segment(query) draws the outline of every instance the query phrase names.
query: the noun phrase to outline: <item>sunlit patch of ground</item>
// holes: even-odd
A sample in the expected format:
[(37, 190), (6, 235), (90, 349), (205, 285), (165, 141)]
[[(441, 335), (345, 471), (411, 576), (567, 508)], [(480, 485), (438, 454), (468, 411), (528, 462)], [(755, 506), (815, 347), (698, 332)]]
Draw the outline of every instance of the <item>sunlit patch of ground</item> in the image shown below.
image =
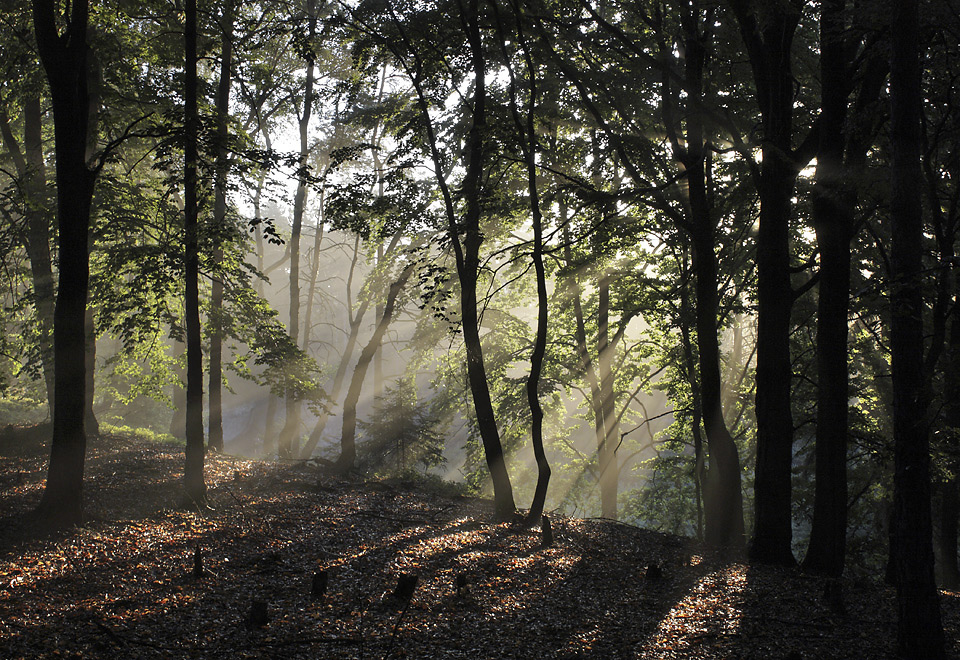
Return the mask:
[[(891, 655), (894, 615), (890, 590), (878, 585), (846, 582), (847, 616), (832, 614), (821, 602), (822, 581), (796, 572), (724, 563), (685, 540), (614, 523), (553, 517), (557, 544), (543, 549), (539, 530), (490, 521), (489, 501), (413, 492), (396, 483), (366, 483), (323, 476), (302, 464), (273, 464), (212, 455), (207, 465), (211, 509), (196, 512), (177, 508), (183, 457), (178, 447), (113, 436), (94, 443), (88, 459), (87, 498), (93, 516), (86, 526), (55, 537), (35, 537), (25, 517), (39, 499), (45, 459), (40, 441), (31, 453), (0, 444), (0, 518), (7, 523), (0, 531), (0, 658), (223, 658), (713, 658), (784, 658), (795, 651), (803, 658), (882, 658)], [(416, 573), (419, 583), (409, 604), (391, 598), (400, 573)], [(950, 640), (957, 628), (957, 594), (946, 594), (943, 603)], [(321, 600), (310, 599), (311, 578), (321, 569), (328, 573), (328, 590)], [(261, 627), (246, 624), (254, 600), (266, 603), (269, 622)], [(203, 576), (192, 575), (197, 547), (202, 555)]]

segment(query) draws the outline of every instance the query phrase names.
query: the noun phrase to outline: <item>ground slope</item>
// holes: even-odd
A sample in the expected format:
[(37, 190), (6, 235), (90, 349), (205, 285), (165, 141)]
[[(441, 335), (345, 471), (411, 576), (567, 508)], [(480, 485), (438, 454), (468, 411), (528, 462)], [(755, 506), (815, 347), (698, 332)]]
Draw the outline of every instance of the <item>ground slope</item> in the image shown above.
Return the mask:
[[(0, 658), (659, 658), (890, 658), (896, 625), (892, 590), (875, 583), (844, 581), (846, 613), (838, 613), (823, 599), (825, 581), (795, 571), (721, 562), (686, 540), (607, 521), (554, 518), (555, 546), (543, 549), (539, 531), (489, 522), (490, 502), (418, 491), (409, 484), (329, 478), (302, 464), (278, 464), (211, 455), (207, 471), (212, 509), (200, 512), (177, 508), (182, 467), (180, 448), (127, 437), (108, 436), (91, 444), (87, 469), (88, 525), (64, 534), (43, 537), (25, 516), (39, 499), (45, 461), (41, 431), (32, 438), (10, 429), (0, 437)], [(951, 648), (956, 651), (958, 594), (945, 593), (942, 600)], [(400, 574), (417, 574), (419, 583), (409, 604), (391, 597)], [(312, 577), (323, 570), (329, 578), (325, 596), (311, 599)], [(269, 622), (260, 626), (249, 621), (254, 600), (265, 604)], [(193, 575), (198, 547), (203, 575)]]

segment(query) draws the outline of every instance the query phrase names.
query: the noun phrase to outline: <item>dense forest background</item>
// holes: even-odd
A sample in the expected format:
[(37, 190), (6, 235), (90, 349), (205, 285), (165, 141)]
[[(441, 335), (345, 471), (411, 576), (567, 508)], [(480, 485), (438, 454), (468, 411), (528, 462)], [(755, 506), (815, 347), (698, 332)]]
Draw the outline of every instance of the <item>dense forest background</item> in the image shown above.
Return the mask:
[(936, 587), (957, 587), (960, 282), (957, 269), (960, 157), (960, 5), (952, 0), (676, 1), (501, 0), (318, 2), (5, 2), (0, 53), (0, 256), (4, 268), (0, 342), (0, 419), (6, 424), (49, 423), (50, 464), (39, 517), (61, 527), (82, 522), (86, 438), (124, 428), (142, 429), (185, 446), (184, 502), (203, 506), (205, 451), (318, 463), (328, 471), (456, 480), (475, 493), (493, 493), (495, 517), (540, 525), (543, 511), (615, 519), (692, 538), (754, 562), (801, 566), (812, 573), (885, 576), (900, 593), (900, 653), (907, 657), (943, 657)]

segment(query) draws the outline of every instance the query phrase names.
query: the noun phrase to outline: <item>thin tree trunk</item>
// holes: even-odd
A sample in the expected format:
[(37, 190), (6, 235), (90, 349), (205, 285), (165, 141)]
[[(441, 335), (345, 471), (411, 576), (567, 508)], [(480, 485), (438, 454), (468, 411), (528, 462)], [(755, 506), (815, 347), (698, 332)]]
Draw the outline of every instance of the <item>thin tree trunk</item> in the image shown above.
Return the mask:
[[(221, 49), (220, 74), (216, 99), (217, 138), (216, 173), (214, 196), (214, 225), (218, 230), (226, 225), (227, 204), (226, 195), (227, 177), (229, 164), (227, 147), (229, 107), (231, 80), (234, 21), (233, 0), (226, 0), (221, 21)], [(222, 329), (223, 297), (223, 279), (218, 270), (223, 258), (223, 251), (218, 240), (214, 249), (214, 272), (211, 285), (210, 342), (208, 385), (209, 391), (209, 447), (223, 452), (222, 387), (222, 355), (223, 333)]]
[(461, 285), (461, 311), (462, 327), (467, 358), (468, 379), (486, 459), (493, 483), (496, 517), (507, 520), (515, 515), (516, 509), (488, 385), (479, 330), (477, 287), (479, 272), (479, 250), (483, 239), (480, 228), (481, 204), (481, 182), (484, 166), (484, 143), (486, 131), (486, 63), (480, 31), (477, 0), (470, 0), (469, 7), (464, 13), (474, 77), (473, 122), (467, 140), (467, 171), (463, 182), (462, 191), (466, 204), (463, 220), (465, 234), (461, 242), (454, 217), (448, 215), (451, 238), (456, 248), (459, 280)]
[[(300, 171), (294, 205), (293, 223), (290, 241), (290, 255), (289, 302), (290, 320), (288, 330), (295, 346), (299, 341), (300, 285), (299, 281), (300, 241), (303, 215), (306, 206), (307, 186), (306, 170), (309, 153), (308, 144), (308, 131), (313, 105), (313, 92), (315, 68), (312, 54), (307, 65), (303, 112), (299, 120), (300, 148), (298, 164)], [(283, 458), (290, 458), (299, 455), (299, 448), (294, 445), (300, 431), (300, 394), (288, 385), (285, 400), (285, 422), (278, 441), (278, 453)], [(315, 4), (314, 0), (307, 0), (308, 30), (308, 39), (313, 40), (316, 25)]]
[(53, 101), (58, 209), (59, 282), (54, 317), (55, 400), (50, 461), (45, 488), (37, 513), (56, 527), (64, 527), (83, 521), (83, 479), (86, 439), (84, 424), (85, 411), (85, 315), (89, 278), (88, 240), (91, 204), (96, 175), (86, 164), (89, 100), (87, 73), (88, 46), (86, 39), (88, 24), (88, 4), (83, 0), (74, 1), (66, 18), (65, 30), (74, 38), (64, 40), (59, 33), (58, 5), (51, 0), (33, 0), (35, 34), (40, 57), (47, 74)]
[(923, 224), (920, 193), (922, 186), (920, 149), (921, 137), (921, 73), (919, 57), (919, 12), (917, 0), (900, 0), (893, 9), (890, 92), (891, 106), (892, 187), (891, 205), (892, 237), (891, 261), (892, 271), (891, 311), (892, 319), (890, 338), (894, 404), (894, 520), (891, 543), (898, 611), (897, 651), (900, 657), (935, 660), (945, 657), (939, 600), (934, 578), (929, 466), (930, 462), (927, 413), (929, 402), (923, 371), (923, 301), (921, 288)]
[[(443, 176), (444, 167), (426, 97), (420, 77), (420, 64), (418, 56), (416, 70), (411, 70), (408, 63), (401, 60), (417, 93), (418, 103), (447, 218), (449, 239), (454, 251), (460, 288), (461, 320), (467, 359), (468, 382), (472, 394), (478, 427), (493, 485), (495, 514), (500, 520), (515, 517), (516, 509), (487, 381), (480, 338), (477, 296), (477, 282), (479, 275), (479, 249), (483, 239), (480, 229), (481, 203), (481, 180), (484, 169), (484, 144), (486, 129), (486, 63), (479, 26), (479, 0), (469, 0), (468, 6), (462, 8), (461, 16), (467, 35), (474, 78), (472, 124), (465, 144), (466, 168), (460, 192), (465, 204), (462, 222), (458, 222), (453, 196)], [(398, 22), (405, 45), (411, 45)]]
[(45, 197), (46, 183), (46, 171), (42, 146), (42, 114), (39, 91), (31, 90), (24, 97), (22, 105), (23, 119), (23, 151), (13, 134), (6, 108), (0, 108), (0, 132), (23, 185), (24, 193), (28, 203), (24, 212), (27, 223), (26, 249), (30, 264), (38, 326), (38, 335), (41, 363), (48, 405), (51, 417), (54, 403), (53, 337), (55, 294), (50, 251), (50, 219)]
[[(534, 235), (532, 256), (536, 276), (538, 308), (536, 334), (531, 360), (530, 372), (526, 386), (528, 402), (531, 413), (531, 439), (538, 470), (538, 476), (533, 499), (524, 524), (533, 525), (541, 522), (551, 471), (544, 449), (543, 430), (544, 413), (539, 397), (539, 386), (546, 352), (548, 325), (548, 295), (543, 253), (543, 222), (537, 180), (537, 156), (539, 149), (535, 116), (538, 99), (538, 92), (535, 69), (527, 44), (522, 25), (518, 21), (517, 30), (518, 41), (524, 57), (529, 81), (529, 99), (525, 127), (521, 124), (518, 112), (515, 116), (517, 127), (524, 132), (522, 140), (528, 144), (523, 150), (525, 160), (532, 222)], [(616, 499), (614, 494), (614, 514), (616, 514)]]
[[(684, 167), (687, 176), (685, 218), (686, 229), (692, 244), (692, 266), (695, 283), (695, 319), (698, 368), (690, 367), (694, 398), (699, 401), (699, 414), (694, 414), (695, 434), (695, 469), (698, 491), (703, 497), (704, 540), (712, 546), (733, 549), (742, 547), (745, 541), (739, 457), (738, 450), (724, 420), (719, 342), (719, 266), (716, 251), (716, 218), (710, 201), (705, 131), (700, 107), (704, 102), (705, 95), (703, 74), (713, 29), (713, 8), (703, 17), (698, 3), (692, 3), (681, 16), (684, 45), (684, 73), (687, 104), (685, 115), (686, 137), (682, 144), (677, 135), (674, 106), (681, 101), (674, 99), (670, 78), (664, 73), (663, 115), (675, 156)], [(697, 427), (702, 420), (710, 468), (704, 468), (702, 441)], [(667, 52), (666, 44), (661, 43), (661, 50)]]
[(392, 319), (397, 298), (411, 275), (415, 269), (415, 263), (406, 267), (395, 282), (390, 286), (382, 315), (379, 320), (371, 338), (361, 353), (356, 366), (344, 401), (343, 414), (343, 424), (341, 438), (341, 454), (334, 465), (338, 472), (345, 473), (354, 468), (356, 459), (356, 445), (355, 441), (357, 420), (357, 406), (368, 368)]
[[(352, 284), (356, 265), (360, 254), (359, 245), (360, 237), (357, 235), (354, 246), (354, 253), (347, 281), (347, 307), (348, 315), (352, 315), (349, 321), (347, 341), (335, 374), (333, 383), (328, 393), (331, 400), (336, 401), (342, 387), (358, 338), (362, 322), (369, 305), (369, 300), (365, 299), (361, 301), (355, 314), (352, 310)], [(313, 430), (304, 446), (301, 456), (308, 459), (313, 453), (321, 438), (330, 417), (325, 411), (318, 418)]]
[(199, 505), (206, 501), (206, 487), (204, 477), (203, 379), (201, 336), (199, 309), (199, 245), (197, 189), (198, 185), (198, 139), (199, 123), (197, 101), (197, 11), (196, 0), (187, 0), (185, 7), (185, 24), (184, 33), (185, 45), (184, 168), (185, 256), (185, 315), (187, 362), (185, 467), (183, 483), (187, 502)]
[(617, 443), (619, 439), (619, 426), (616, 421), (612, 366), (614, 347), (609, 338), (610, 275), (603, 271), (598, 282), (598, 333), (597, 338), (598, 372), (601, 416), (603, 421), (603, 434), (601, 443), (598, 447), (599, 471), (599, 479), (601, 498), (601, 517), (617, 520), (618, 512), (617, 508), (619, 468), (616, 455)]

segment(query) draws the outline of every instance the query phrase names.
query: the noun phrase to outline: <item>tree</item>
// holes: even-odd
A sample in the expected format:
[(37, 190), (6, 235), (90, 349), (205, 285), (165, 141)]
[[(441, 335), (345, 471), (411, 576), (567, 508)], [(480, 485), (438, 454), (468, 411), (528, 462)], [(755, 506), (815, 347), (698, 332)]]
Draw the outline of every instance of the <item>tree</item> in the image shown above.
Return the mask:
[(898, 606), (897, 651), (900, 657), (935, 660), (946, 657), (937, 589), (934, 581), (930, 497), (930, 460), (927, 415), (929, 396), (923, 372), (923, 297), (921, 288), (923, 227), (921, 198), (922, 182), (921, 159), (921, 76), (919, 52), (919, 4), (917, 0), (901, 0), (892, 13), (892, 44), (890, 72), (892, 175), (891, 206), (891, 347), (895, 457), (893, 522), (890, 542)]
[[(846, 548), (848, 495), (847, 461), (849, 389), (848, 342), (851, 255), (858, 187), (876, 120), (875, 105), (886, 77), (887, 66), (873, 42), (861, 43), (864, 61), (859, 71), (852, 60), (854, 37), (846, 29), (849, 13), (845, 0), (831, 0), (821, 5), (820, 30), (821, 109), (818, 121), (819, 133), (816, 180), (811, 208), (819, 253), (817, 327), (817, 381), (816, 464), (814, 514), (809, 546), (803, 564), (804, 569), (839, 576), (843, 571)], [(856, 90), (855, 116), (848, 117), (849, 95)], [(855, 77), (856, 85), (850, 85), (850, 77)]]
[(198, 141), (199, 121), (197, 99), (198, 84), (197, 73), (197, 0), (187, 0), (185, 8), (184, 40), (185, 44), (184, 91), (184, 201), (185, 245), (184, 249), (185, 267), (185, 312), (187, 367), (186, 408), (186, 438), (184, 483), (185, 495), (188, 502), (201, 506), (206, 500), (206, 487), (204, 479), (204, 456), (203, 399), (202, 382), (203, 374), (199, 301), (199, 238), (198, 215)]
[[(216, 228), (225, 226), (227, 211), (227, 177), (229, 164), (227, 148), (229, 108), (232, 70), (234, 15), (233, 0), (226, 0), (220, 22), (221, 40), (220, 72), (216, 100), (216, 121), (217, 135), (213, 221)], [(222, 375), (221, 364), (223, 335), (221, 318), (223, 303), (223, 279), (214, 275), (211, 293), (209, 377), (209, 446), (218, 451), (223, 451), (222, 402)], [(216, 245), (214, 249), (214, 262), (219, 264), (223, 257), (223, 249)]]
[[(308, 131), (314, 100), (315, 54), (312, 49), (316, 28), (317, 18), (314, 0), (307, 0), (306, 9), (307, 31), (303, 54), (307, 62), (307, 69), (304, 90), (303, 110), (299, 117), (299, 125), (300, 146), (298, 164), (298, 183), (295, 197), (292, 228), (290, 240), (290, 275), (289, 284), (290, 316), (289, 331), (295, 345), (299, 339), (300, 313), (300, 238), (307, 194), (308, 173), (307, 168), (307, 159), (309, 154)], [(287, 459), (299, 453), (293, 442), (299, 436), (300, 418), (300, 403), (295, 392), (291, 391), (286, 393), (285, 408), (286, 414), (285, 423), (278, 440), (278, 454)]]
[[(459, 198), (463, 200), (462, 214), (457, 212), (457, 204), (445, 178), (447, 160), (441, 153), (435, 125), (430, 113), (430, 100), (425, 90), (429, 72), (420, 49), (433, 35), (417, 34), (425, 43), (414, 43), (407, 31), (417, 26), (413, 22), (407, 23), (390, 7), (392, 21), (400, 36), (400, 43), (384, 42), (412, 82), (416, 94), (421, 124), (425, 133), (425, 148), (433, 164), (447, 222), (447, 239), (454, 252), (460, 290), (461, 325), (467, 356), (467, 376), (486, 461), (493, 482), (495, 514), (501, 520), (515, 516), (516, 509), (487, 379), (480, 336), (477, 286), (480, 272), (480, 249), (483, 239), (480, 227), (485, 193), (484, 182), (488, 149), (487, 102), (487, 60), (482, 37), (478, 0), (469, 0), (466, 6), (459, 6), (453, 17), (462, 27), (469, 54), (466, 74), (472, 77), (472, 94), (467, 111), (470, 123), (464, 146), (464, 172), (459, 188)], [(414, 14), (414, 20), (422, 21), (426, 18)]]
[(49, 83), (53, 103), (56, 163), (59, 280), (54, 317), (54, 401), (51, 455), (45, 488), (37, 513), (56, 527), (78, 524), (83, 521), (83, 477), (86, 442), (84, 422), (86, 411), (85, 317), (89, 278), (89, 231), (91, 202), (98, 168), (89, 166), (87, 156), (89, 135), (88, 42), (89, 7), (86, 0), (76, 1), (63, 10), (52, 0), (34, 0), (32, 5), (37, 46)]
[(382, 313), (372, 336), (360, 355), (344, 401), (343, 412), (343, 422), (341, 442), (341, 454), (334, 465), (338, 472), (345, 472), (354, 468), (356, 461), (356, 446), (355, 439), (357, 420), (357, 406), (366, 372), (393, 318), (398, 297), (406, 283), (415, 270), (416, 263), (412, 262), (404, 268), (389, 289)]
[(761, 162), (756, 182), (760, 203), (760, 215), (757, 245), (758, 338), (756, 380), (757, 451), (755, 485), (755, 525), (750, 547), (750, 556), (753, 561), (791, 565), (795, 562), (791, 548), (792, 534), (791, 470), (793, 454), (793, 423), (791, 407), (792, 370), (790, 352), (791, 309), (796, 295), (791, 283), (790, 242), (789, 222), (792, 206), (791, 199), (798, 174), (813, 155), (813, 130), (799, 147), (793, 148), (795, 95), (792, 48), (804, 5), (794, 0), (767, 4), (744, 0), (729, 0), (749, 57), (756, 89), (756, 98), (761, 117)]

